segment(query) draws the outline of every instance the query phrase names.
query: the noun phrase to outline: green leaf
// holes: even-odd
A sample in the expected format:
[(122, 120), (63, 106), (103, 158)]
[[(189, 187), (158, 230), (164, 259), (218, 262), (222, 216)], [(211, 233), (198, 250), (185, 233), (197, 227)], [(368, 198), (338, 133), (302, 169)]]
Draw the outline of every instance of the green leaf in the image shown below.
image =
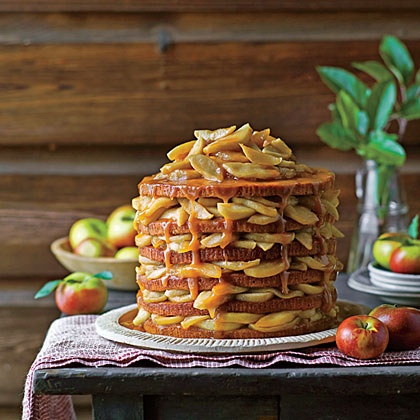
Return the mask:
[(384, 82), (375, 84), (367, 103), (367, 110), (370, 122), (370, 128), (375, 130), (384, 128), (386, 124), (394, 106), (396, 98), (396, 89), (393, 81)]
[(359, 143), (357, 139), (354, 135), (352, 131), (345, 128), (338, 122), (331, 123), (324, 123), (318, 128), (316, 132), (323, 142), (334, 148), (345, 151), (349, 150), (354, 147), (356, 147)]
[(61, 282), (63, 282), (63, 280), (61, 279), (59, 280), (55, 280), (47, 282), (35, 295), (34, 298), (37, 299), (44, 297), (48, 295), (56, 289)]
[(416, 74), (415, 79), (416, 83), (419, 83), (420, 85), (420, 68), (419, 68)]
[(331, 114), (332, 120), (340, 123), (341, 125), (342, 121), (339, 112), (338, 112), (336, 104), (332, 103), (328, 105), (328, 109), (330, 110)]
[(366, 102), (370, 92), (369, 88), (353, 74), (341, 68), (320, 66), (317, 70), (321, 78), (327, 86), (337, 94), (342, 90), (349, 94), (357, 105), (362, 108), (366, 105)]
[(408, 88), (406, 93), (407, 101), (409, 101), (416, 98), (416, 97), (420, 96), (420, 83), (414, 83)]
[(365, 157), (365, 159), (370, 159), (374, 160), (379, 164), (397, 166), (403, 165), (406, 157), (404, 149), (399, 143), (395, 141), (395, 136), (391, 136), (387, 133), (380, 130), (370, 132), (369, 137), (369, 142), (361, 150), (361, 155)]
[(352, 66), (359, 70), (360, 70), (368, 74), (372, 77), (379, 82), (387, 81), (393, 79), (392, 74), (388, 71), (384, 65), (379, 62), (375, 61), (367, 61), (365, 62), (352, 62)]
[(399, 111), (400, 115), (408, 120), (411, 120), (420, 118), (420, 98), (416, 98), (409, 101), (403, 103)]
[(112, 272), (108, 271), (104, 271), (99, 273), (98, 273), (93, 276), (93, 277), (100, 278), (106, 280), (110, 280), (114, 277), (113, 276)]
[(408, 232), (409, 235), (415, 239), (417, 239), (419, 232), (419, 215), (416, 215), (412, 220), (409, 227)]
[(337, 97), (337, 109), (343, 126), (348, 129), (356, 131), (363, 135), (367, 134), (367, 130), (369, 125), (369, 119), (367, 114), (363, 111), (361, 111), (349, 95), (344, 91), (340, 91)]
[(400, 83), (407, 85), (412, 77), (414, 69), (413, 61), (407, 48), (399, 39), (394, 36), (387, 35), (383, 37), (379, 50), (381, 56), (387, 66), (393, 73)]

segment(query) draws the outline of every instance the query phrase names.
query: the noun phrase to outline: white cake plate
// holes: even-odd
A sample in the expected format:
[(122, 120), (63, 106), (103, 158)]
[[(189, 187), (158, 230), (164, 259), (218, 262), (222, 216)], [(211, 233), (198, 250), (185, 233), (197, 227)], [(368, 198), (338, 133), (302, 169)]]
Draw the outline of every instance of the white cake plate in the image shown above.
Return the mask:
[[(95, 324), (97, 333), (101, 336), (109, 340), (142, 348), (188, 353), (249, 353), (296, 349), (318, 345), (335, 341), (336, 328), (329, 329), (324, 331), (295, 336), (247, 339), (221, 339), (179, 338), (160, 335), (155, 335), (127, 328), (119, 324), (119, 319), (127, 313), (136, 309), (138, 304), (132, 304), (108, 312), (98, 317)], [(370, 309), (362, 305), (353, 304), (348, 302), (338, 302), (343, 318), (355, 314), (368, 313)]]

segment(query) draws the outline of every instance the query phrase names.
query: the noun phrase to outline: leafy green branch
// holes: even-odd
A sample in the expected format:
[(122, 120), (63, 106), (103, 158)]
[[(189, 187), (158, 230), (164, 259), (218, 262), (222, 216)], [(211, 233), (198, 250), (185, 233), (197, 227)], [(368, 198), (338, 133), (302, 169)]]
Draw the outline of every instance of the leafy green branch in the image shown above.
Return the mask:
[[(414, 64), (409, 52), (405, 45), (395, 37), (387, 35), (383, 38), (379, 48), (379, 52), (384, 64), (376, 61), (356, 62), (352, 63), (353, 67), (366, 73), (376, 81), (371, 88), (366, 85), (352, 73), (344, 69), (333, 67), (318, 67), (317, 71), (324, 82), (336, 95), (336, 102), (329, 105), (332, 121), (321, 125), (317, 131), (318, 136), (328, 145), (339, 150), (348, 150), (353, 149), (365, 159), (374, 159), (378, 165), (400, 166), (404, 164), (406, 156), (404, 149), (399, 143), (403, 138), (408, 121), (420, 118), (420, 69), (414, 78)], [(393, 120), (398, 122), (398, 133), (388, 132)]]

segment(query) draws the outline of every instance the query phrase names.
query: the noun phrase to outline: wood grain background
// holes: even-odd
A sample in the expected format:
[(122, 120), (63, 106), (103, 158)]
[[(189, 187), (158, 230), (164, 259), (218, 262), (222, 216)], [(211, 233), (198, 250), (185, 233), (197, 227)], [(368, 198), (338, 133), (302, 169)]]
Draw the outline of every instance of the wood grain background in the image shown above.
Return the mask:
[[(355, 217), (354, 172), (362, 162), (351, 153), (333, 151), (324, 146), (315, 135), (316, 127), (328, 119), (327, 105), (333, 100), (333, 95), (317, 76), (315, 65), (349, 66), (352, 61), (378, 59), (378, 44), (383, 34), (392, 33), (406, 41), (418, 68), (420, 64), (420, 2), (413, 0), (334, 1), (330, 0), (271, 1), (144, 1), (5, 0), (0, 3), (0, 240), (0, 310), (2, 317), (0, 356), (0, 406), (19, 404), (24, 376), (41, 342), (48, 324), (57, 314), (52, 304), (44, 306), (32, 302), (33, 291), (44, 281), (62, 276), (65, 272), (49, 253), (49, 243), (56, 238), (66, 235), (73, 221), (86, 216), (106, 216), (114, 207), (127, 202), (136, 195), (136, 185), (143, 176), (156, 171), (165, 160), (165, 153), (173, 144), (190, 139), (195, 128), (216, 128), (227, 124), (249, 122), (257, 129), (269, 127), (291, 145), (299, 159), (315, 166), (325, 166), (337, 172), (337, 184), (342, 189), (339, 226), (347, 236), (339, 245), (338, 254), (345, 262)], [(420, 121), (409, 124), (405, 142), (410, 157), (402, 172), (411, 215), (420, 211), (418, 194), (420, 181)], [(22, 303), (10, 302), (6, 290), (22, 290)], [(369, 84), (370, 79), (358, 73)]]

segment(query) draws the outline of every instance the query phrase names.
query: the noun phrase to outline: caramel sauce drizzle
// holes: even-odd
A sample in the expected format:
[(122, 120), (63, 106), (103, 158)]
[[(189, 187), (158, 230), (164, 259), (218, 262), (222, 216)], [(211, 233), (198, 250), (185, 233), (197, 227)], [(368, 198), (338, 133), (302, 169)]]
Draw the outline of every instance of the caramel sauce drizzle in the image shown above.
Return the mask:
[(282, 245), (281, 253), (282, 257), (282, 261), (284, 262), (284, 269), (285, 270), (280, 273), (281, 283), (282, 292), (283, 294), (287, 294), (289, 293), (288, 284), (289, 272), (287, 271), (290, 267), (290, 261), (288, 255), (288, 245)]
[(172, 221), (166, 221), (164, 224), (164, 231), (166, 246), (164, 253), (166, 270), (167, 274), (170, 269), (171, 267), (172, 269), (171, 256), (171, 250), (169, 246), (170, 240), (170, 231), (172, 223)]

